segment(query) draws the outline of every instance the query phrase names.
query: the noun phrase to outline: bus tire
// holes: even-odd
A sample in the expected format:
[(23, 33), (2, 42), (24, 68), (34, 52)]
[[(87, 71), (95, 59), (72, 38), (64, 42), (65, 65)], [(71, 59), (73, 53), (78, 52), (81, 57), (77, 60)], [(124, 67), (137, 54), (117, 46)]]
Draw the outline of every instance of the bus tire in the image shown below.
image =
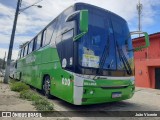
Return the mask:
[(49, 76), (45, 76), (44, 79), (43, 86), (43, 90), (44, 94), (47, 98), (51, 98), (50, 91), (50, 84), (51, 86), (50, 77)]

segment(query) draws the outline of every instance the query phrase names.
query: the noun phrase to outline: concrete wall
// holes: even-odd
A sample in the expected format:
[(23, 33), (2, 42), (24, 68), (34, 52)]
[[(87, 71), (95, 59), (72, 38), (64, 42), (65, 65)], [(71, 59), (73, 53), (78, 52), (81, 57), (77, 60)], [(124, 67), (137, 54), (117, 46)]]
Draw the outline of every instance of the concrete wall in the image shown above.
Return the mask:
[[(141, 87), (151, 88), (155, 88), (155, 68), (159, 67), (160, 69), (160, 33), (156, 33), (149, 36), (150, 40), (150, 44), (149, 48), (144, 49), (140, 51), (138, 51), (134, 53), (135, 63), (135, 74), (136, 82), (135, 80), (136, 86)], [(133, 46), (136, 47), (140, 46), (145, 44), (144, 39), (143, 37), (139, 38), (138, 38), (134, 40), (133, 41)]]

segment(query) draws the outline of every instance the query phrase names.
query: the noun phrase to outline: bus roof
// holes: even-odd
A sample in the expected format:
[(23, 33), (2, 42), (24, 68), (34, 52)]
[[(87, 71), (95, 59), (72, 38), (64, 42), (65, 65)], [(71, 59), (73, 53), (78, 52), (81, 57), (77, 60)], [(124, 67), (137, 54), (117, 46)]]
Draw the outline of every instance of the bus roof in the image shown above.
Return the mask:
[(98, 9), (102, 11), (105, 11), (118, 17), (124, 20), (125, 22), (126, 20), (122, 17), (120, 16), (115, 13), (103, 8), (90, 4), (81, 2), (77, 2), (79, 3), (76, 3), (72, 6), (76, 6), (80, 5), (94, 7), (92, 8)]
[(62, 13), (71, 7), (82, 6), (86, 6), (87, 7), (88, 6), (93, 8), (98, 9), (102, 11), (105, 11), (119, 18), (124, 20), (126, 23), (126, 20), (120, 16), (110, 11), (100, 7), (86, 3), (80, 2), (78, 2), (70, 6), (65, 9), (56, 17), (45, 27), (39, 32), (38, 33), (38, 34), (37, 33), (35, 37), (34, 35), (33, 39), (29, 40), (31, 41), (28, 41), (25, 43), (21, 45), (20, 44), (20, 48), (22, 48), (26, 46), (27, 44), (28, 43), (33, 40), (34, 39), (36, 39), (34, 38), (43, 31), (51, 24), (52, 24), (52, 22), (58, 18)]

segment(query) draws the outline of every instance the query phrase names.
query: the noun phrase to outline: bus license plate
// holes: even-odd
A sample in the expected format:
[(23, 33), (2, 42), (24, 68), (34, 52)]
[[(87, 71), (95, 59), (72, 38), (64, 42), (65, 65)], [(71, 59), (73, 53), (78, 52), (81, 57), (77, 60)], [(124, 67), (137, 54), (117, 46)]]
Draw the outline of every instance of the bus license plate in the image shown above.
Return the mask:
[(122, 96), (122, 93), (120, 92), (115, 92), (113, 93), (112, 94), (112, 98), (118, 98)]

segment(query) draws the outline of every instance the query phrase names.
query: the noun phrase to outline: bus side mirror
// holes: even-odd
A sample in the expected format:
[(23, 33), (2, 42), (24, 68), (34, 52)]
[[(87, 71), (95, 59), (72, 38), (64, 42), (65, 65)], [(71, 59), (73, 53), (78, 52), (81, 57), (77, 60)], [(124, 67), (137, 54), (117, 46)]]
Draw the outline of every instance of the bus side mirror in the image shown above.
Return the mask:
[(79, 19), (80, 23), (80, 31), (82, 32), (86, 32), (87, 34), (88, 30), (88, 10), (82, 10), (80, 13), (80, 21)]
[(79, 28), (81, 32), (81, 33), (74, 37), (73, 40), (75, 41), (82, 37), (83, 36), (88, 32), (88, 10), (79, 10), (81, 11), (77, 11), (68, 16), (67, 17), (65, 21), (68, 22), (75, 20), (76, 20), (77, 15), (79, 15)]
[(150, 46), (149, 37), (147, 32), (136, 31), (129, 33), (132, 35), (139, 34), (143, 34), (145, 39), (145, 45), (143, 46), (138, 47), (133, 49), (134, 51), (138, 51), (143, 49), (144, 48), (148, 48)]

